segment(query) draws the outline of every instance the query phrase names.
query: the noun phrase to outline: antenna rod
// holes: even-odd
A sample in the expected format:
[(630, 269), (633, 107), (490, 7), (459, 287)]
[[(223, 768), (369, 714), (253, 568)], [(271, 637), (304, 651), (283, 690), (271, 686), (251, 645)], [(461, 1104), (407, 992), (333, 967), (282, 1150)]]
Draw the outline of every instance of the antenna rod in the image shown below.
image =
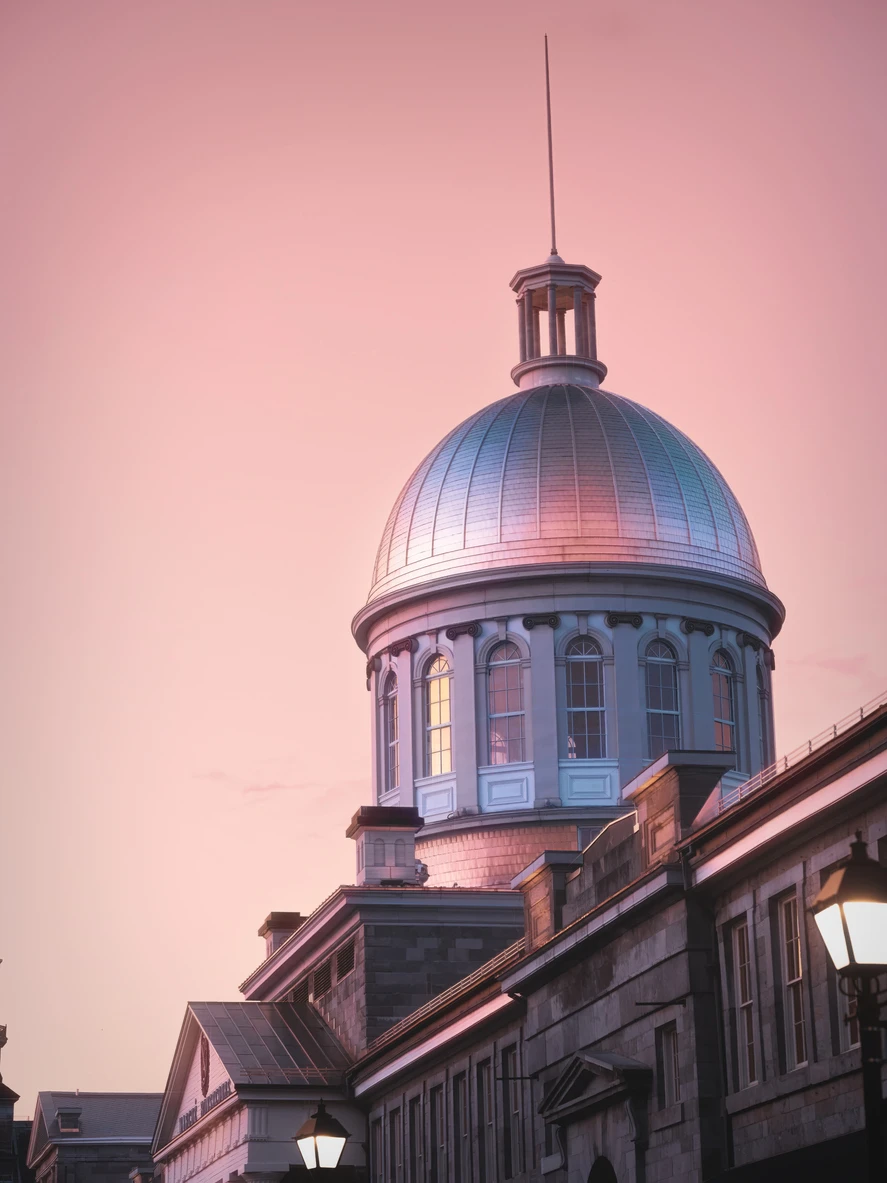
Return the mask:
[(555, 207), (553, 161), (552, 132), (549, 65), (548, 39), (546, 34), (544, 39), (545, 47), (545, 70), (547, 117), (548, 151), (550, 194), (551, 244), (551, 255), (557, 255), (555, 220)]

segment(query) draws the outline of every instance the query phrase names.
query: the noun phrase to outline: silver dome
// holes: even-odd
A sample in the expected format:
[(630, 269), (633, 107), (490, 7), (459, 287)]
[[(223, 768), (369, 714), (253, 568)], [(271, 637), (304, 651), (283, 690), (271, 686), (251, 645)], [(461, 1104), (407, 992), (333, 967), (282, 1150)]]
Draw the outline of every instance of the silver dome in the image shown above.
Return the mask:
[(690, 569), (729, 576), (766, 588), (753, 536), (740, 505), (714, 464), (688, 437), (650, 410), (605, 390), (575, 385), (549, 385), (523, 390), (487, 406), (456, 427), (425, 458), (404, 486), (391, 512), (380, 543), (368, 602), (426, 583), (496, 569), (558, 563), (593, 564), (636, 563)]

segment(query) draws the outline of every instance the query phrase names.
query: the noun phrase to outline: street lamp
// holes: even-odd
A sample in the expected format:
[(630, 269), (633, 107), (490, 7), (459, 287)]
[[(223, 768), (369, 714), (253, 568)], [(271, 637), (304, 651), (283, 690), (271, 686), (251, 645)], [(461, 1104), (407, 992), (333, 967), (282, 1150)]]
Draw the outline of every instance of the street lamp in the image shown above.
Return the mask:
[(306, 1167), (310, 1170), (320, 1168), (336, 1168), (343, 1153), (348, 1134), (344, 1126), (326, 1111), (323, 1100), (319, 1100), (317, 1109), (304, 1123), (296, 1133), (295, 1138)]
[(825, 945), (848, 993), (855, 995), (860, 1036), (869, 1183), (884, 1180), (884, 1138), (882, 1124), (881, 1067), (881, 1023), (879, 1017), (878, 977), (887, 973), (887, 869), (868, 857), (861, 831), (857, 831), (848, 860), (831, 874), (814, 901), (812, 911)]

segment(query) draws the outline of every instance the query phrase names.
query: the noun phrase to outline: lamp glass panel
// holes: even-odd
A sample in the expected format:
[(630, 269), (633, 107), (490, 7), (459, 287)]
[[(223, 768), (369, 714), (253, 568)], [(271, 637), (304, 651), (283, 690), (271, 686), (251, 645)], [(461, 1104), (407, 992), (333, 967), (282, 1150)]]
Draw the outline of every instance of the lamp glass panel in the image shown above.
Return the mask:
[(839, 906), (834, 904), (815, 914), (815, 920), (827, 949), (836, 969), (840, 970), (847, 966), (850, 960), (843, 929)]
[(844, 903), (844, 912), (856, 963), (863, 965), (887, 965), (887, 903), (870, 901), (849, 901)]
[(305, 1138), (297, 1139), (297, 1144), (306, 1166), (309, 1169), (314, 1169), (318, 1167), (317, 1157), (315, 1151), (315, 1140), (313, 1135)]
[(319, 1166), (323, 1168), (331, 1168), (337, 1166), (347, 1138), (327, 1135), (317, 1135), (316, 1140)]

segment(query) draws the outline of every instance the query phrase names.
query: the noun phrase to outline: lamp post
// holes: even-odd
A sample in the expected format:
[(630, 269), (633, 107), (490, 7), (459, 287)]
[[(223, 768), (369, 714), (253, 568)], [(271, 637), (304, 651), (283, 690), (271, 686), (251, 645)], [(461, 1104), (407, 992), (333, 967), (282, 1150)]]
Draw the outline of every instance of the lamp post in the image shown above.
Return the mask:
[(306, 1167), (310, 1170), (319, 1169), (335, 1169), (339, 1164), (349, 1133), (342, 1124), (326, 1111), (323, 1100), (319, 1100), (316, 1111), (307, 1119), (296, 1133), (295, 1138)]
[(869, 1183), (883, 1183), (885, 1166), (881, 1081), (881, 1030), (885, 1025), (880, 1021), (878, 977), (887, 973), (887, 870), (869, 857), (861, 832), (857, 831), (849, 859), (831, 874), (814, 901), (812, 911), (825, 945), (848, 994), (855, 994), (860, 1037), (868, 1174)]

